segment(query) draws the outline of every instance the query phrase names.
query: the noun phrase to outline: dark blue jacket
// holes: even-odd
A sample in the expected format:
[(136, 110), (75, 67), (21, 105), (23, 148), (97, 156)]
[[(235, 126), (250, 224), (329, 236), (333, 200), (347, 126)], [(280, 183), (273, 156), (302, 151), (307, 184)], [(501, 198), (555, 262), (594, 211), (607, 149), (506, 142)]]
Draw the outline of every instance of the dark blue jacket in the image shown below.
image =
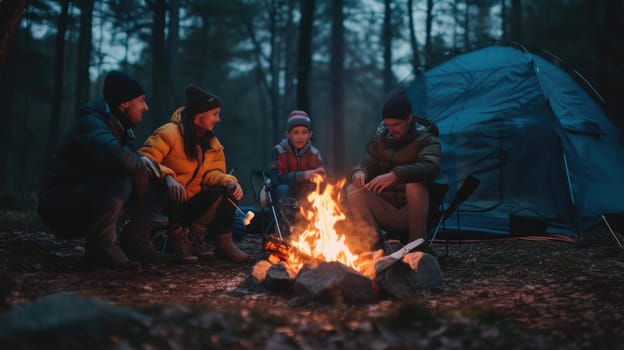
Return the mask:
[(42, 174), (41, 192), (51, 189), (76, 185), (94, 176), (108, 175), (114, 177), (131, 176), (140, 164), (139, 156), (133, 149), (134, 131), (129, 125), (124, 126), (121, 120), (111, 113), (103, 102), (89, 102), (82, 106), (80, 117), (73, 126), (63, 137), (48, 160)]

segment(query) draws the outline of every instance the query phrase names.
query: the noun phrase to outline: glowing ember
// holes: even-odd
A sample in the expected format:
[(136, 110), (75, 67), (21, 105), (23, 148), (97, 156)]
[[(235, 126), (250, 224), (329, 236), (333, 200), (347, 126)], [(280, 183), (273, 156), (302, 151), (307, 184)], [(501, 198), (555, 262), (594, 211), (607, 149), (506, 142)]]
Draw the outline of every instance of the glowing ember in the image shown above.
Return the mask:
[(321, 193), (320, 182), (316, 182), (316, 191), (311, 192), (307, 198), (309, 206), (301, 206), (301, 213), (305, 219), (298, 222), (307, 226), (301, 233), (291, 232), (291, 245), (299, 252), (290, 251), (287, 262), (289, 266), (297, 271), (302, 267), (305, 262), (298, 253), (303, 253), (314, 260), (327, 262), (336, 261), (364, 274), (370, 276), (370, 268), (373, 257), (369, 254), (363, 254), (359, 256), (353, 253), (346, 244), (344, 235), (336, 232), (336, 224), (346, 218), (339, 205), (341, 190), (346, 180), (341, 180), (335, 185), (327, 184)]

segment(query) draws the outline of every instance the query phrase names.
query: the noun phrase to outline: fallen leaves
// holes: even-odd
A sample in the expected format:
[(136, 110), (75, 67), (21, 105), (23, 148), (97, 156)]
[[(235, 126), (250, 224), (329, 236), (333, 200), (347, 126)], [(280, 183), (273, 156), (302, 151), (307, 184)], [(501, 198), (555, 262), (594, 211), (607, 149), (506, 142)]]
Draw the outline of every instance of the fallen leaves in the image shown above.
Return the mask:
[(379, 349), (409, 347), (434, 348), (530, 348), (534, 349), (608, 347), (624, 345), (624, 253), (613, 249), (610, 241), (605, 239), (587, 247), (579, 248), (569, 243), (513, 240), (450, 244), (450, 256), (440, 258), (445, 283), (441, 289), (422, 292), (402, 300), (387, 300), (365, 305), (339, 305), (297, 304), (291, 294), (264, 294), (240, 288), (255, 262), (263, 258), (260, 236), (247, 236), (241, 244), (242, 249), (253, 253), (254, 261), (248, 264), (233, 264), (216, 258), (189, 265), (146, 265), (140, 272), (90, 271), (82, 268), (81, 261), (83, 242), (79, 240), (61, 241), (47, 232), (0, 232), (0, 308), (7, 310), (59, 290), (72, 291), (81, 295), (102, 297), (150, 316), (153, 321), (148, 334), (134, 333), (107, 335), (108, 342), (142, 348), (366, 348)]

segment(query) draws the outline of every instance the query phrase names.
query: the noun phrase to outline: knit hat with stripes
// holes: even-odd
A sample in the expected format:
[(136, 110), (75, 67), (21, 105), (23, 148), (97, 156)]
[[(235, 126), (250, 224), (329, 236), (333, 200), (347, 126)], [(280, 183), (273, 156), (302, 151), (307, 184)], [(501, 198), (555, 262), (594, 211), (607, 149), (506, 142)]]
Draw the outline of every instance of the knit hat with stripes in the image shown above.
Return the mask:
[(311, 123), (311, 119), (305, 111), (299, 110), (293, 110), (289, 115), (287, 121), (287, 130), (290, 131), (293, 127), (298, 126), (305, 126), (311, 130), (312, 128)]

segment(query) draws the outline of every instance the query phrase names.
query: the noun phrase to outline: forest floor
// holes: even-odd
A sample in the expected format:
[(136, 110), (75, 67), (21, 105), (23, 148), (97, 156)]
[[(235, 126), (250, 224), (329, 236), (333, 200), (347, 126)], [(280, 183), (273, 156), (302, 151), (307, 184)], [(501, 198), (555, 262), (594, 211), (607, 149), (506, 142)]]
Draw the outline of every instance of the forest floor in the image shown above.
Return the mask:
[[(81, 263), (84, 240), (59, 240), (45, 230), (27, 230), (23, 228), (0, 231), (0, 326), (4, 320), (18, 330), (17, 311), (53, 293), (69, 292), (77, 298), (96, 298), (112, 302), (115, 307), (132, 312), (133, 318), (102, 321), (85, 311), (76, 323), (104, 322), (105, 326), (95, 330), (75, 323), (67, 330), (57, 324), (33, 329), (0, 333), (0, 348), (24, 348), (161, 349), (213, 348), (242, 349), (401, 349), (405, 348), (478, 349), (624, 349), (624, 252), (608, 233), (599, 234), (590, 243), (582, 245), (559, 241), (509, 239), (450, 244), (448, 256), (438, 258), (444, 274), (443, 287), (399, 300), (383, 299), (371, 304), (351, 305), (338, 302), (329, 304), (295, 302), (293, 293), (273, 294), (244, 289), (243, 284), (255, 262), (266, 257), (260, 235), (246, 235), (239, 244), (245, 251), (253, 253), (253, 261), (243, 264), (234, 264), (216, 258), (187, 265), (173, 264), (145, 265), (138, 271), (87, 270)], [(435, 244), (441, 252), (445, 244)]]

